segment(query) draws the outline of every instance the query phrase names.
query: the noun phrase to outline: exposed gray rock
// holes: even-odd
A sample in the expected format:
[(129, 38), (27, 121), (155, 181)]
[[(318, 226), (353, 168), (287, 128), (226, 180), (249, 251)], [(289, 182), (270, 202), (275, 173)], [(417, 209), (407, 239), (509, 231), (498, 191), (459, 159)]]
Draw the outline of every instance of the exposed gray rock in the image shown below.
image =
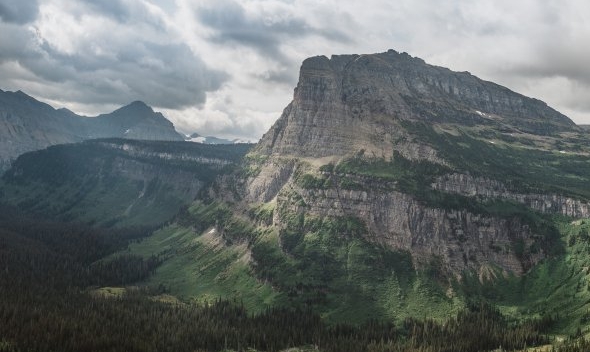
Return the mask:
[(403, 121), (444, 122), (454, 122), (467, 125), (488, 124), (538, 134), (550, 134), (562, 131), (580, 131), (579, 127), (569, 119), (538, 100), (525, 97), (493, 83), (484, 81), (465, 72), (459, 73), (440, 67), (425, 64), (422, 60), (391, 50), (385, 53), (368, 55), (350, 55), (334, 56), (330, 59), (324, 56), (309, 58), (303, 62), (292, 102), (286, 107), (278, 121), (262, 138), (257, 148), (257, 153), (306, 157), (320, 157), (351, 154), (363, 150), (369, 155), (390, 158), (394, 149), (412, 160), (423, 159), (444, 164), (434, 149), (417, 141), (403, 129)]
[(495, 198), (514, 201), (525, 205), (542, 213), (559, 214), (575, 218), (586, 218), (590, 217), (590, 204), (583, 201), (556, 194), (525, 194), (509, 190), (506, 186), (497, 181), (479, 177), (473, 177), (469, 175), (455, 173), (439, 177), (432, 186), (436, 190), (473, 197), (480, 197), (486, 199), (493, 199)]
[[(396, 191), (383, 192), (377, 188), (366, 191), (335, 189), (323, 190), (297, 190), (307, 205), (306, 214), (313, 216), (353, 216), (365, 221), (369, 230), (366, 236), (369, 241), (398, 250), (408, 250), (418, 265), (426, 265), (433, 256), (440, 258), (447, 271), (459, 276), (467, 269), (478, 271), (483, 266), (494, 267), (520, 275), (544, 257), (541, 253), (527, 253), (526, 261), (518, 257), (514, 250), (514, 242), (522, 240), (527, 248), (532, 244), (530, 229), (515, 218), (511, 220), (481, 216), (464, 211), (449, 210), (425, 207), (410, 196)], [(279, 202), (289, 202), (284, 198), (279, 198)]]

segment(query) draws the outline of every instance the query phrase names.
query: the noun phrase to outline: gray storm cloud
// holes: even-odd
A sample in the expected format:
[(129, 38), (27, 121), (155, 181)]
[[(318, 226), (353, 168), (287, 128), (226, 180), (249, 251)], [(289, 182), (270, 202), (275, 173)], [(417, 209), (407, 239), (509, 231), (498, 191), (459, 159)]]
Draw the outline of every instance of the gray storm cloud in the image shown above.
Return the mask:
[[(214, 2), (212, 6), (201, 8), (196, 15), (202, 23), (216, 31), (208, 39), (223, 46), (229, 43), (252, 48), (261, 55), (272, 58), (285, 65), (293, 66), (293, 58), (289, 57), (282, 52), (281, 47), (293, 39), (312, 36), (319, 36), (330, 40), (342, 42), (352, 42), (351, 38), (344, 32), (337, 29), (314, 28), (303, 18), (287, 15), (281, 16), (277, 15), (273, 16), (261, 14), (257, 16), (249, 16), (239, 3), (230, 0)], [(271, 78), (279, 81), (292, 78), (276, 72), (271, 72)]]
[(204, 0), (200, 1), (132, 0), (1, 0), (0, 6), (0, 89), (21, 89), (39, 98), (61, 103), (69, 107), (80, 107), (90, 113), (106, 112), (115, 106), (139, 100), (166, 111), (168, 116), (186, 131), (196, 130), (200, 133), (259, 138), (287, 104), (297, 80), (299, 66), (306, 56), (381, 52), (390, 48), (423, 58), (429, 63), (471, 73), (519, 92), (545, 101), (580, 123), (590, 124), (590, 49), (585, 43), (590, 42), (590, 23), (585, 17), (590, 11), (590, 2), (578, 0), (469, 1), (439, 0), (369, 0), (361, 2), (349, 0), (296, 0)]
[(0, 18), (2, 21), (21, 24), (27, 23), (33, 21), (37, 17), (38, 11), (38, 4), (36, 0), (3, 0), (0, 4)]
[[(134, 100), (144, 100), (150, 104), (165, 108), (176, 109), (203, 104), (206, 100), (206, 92), (217, 90), (230, 77), (226, 72), (212, 69), (183, 42), (171, 40), (165, 41), (161, 40), (155, 41), (138, 31), (128, 30), (111, 33), (107, 29), (103, 32), (93, 34), (86, 40), (78, 42), (74, 50), (64, 51), (56, 44), (44, 37), (44, 33), (36, 28), (0, 22), (0, 29), (3, 33), (0, 39), (0, 63), (15, 63), (21, 68), (29, 72), (25, 76), (31, 81), (30, 73), (34, 75), (35, 84), (53, 85), (52, 89), (48, 89), (50, 99), (59, 99), (59, 90), (69, 99), (81, 104), (125, 104)], [(120, 1), (110, 1), (90, 6), (87, 11), (112, 14), (120, 13), (126, 17), (124, 3)], [(0, 74), (3, 80), (22, 80), (23, 73), (13, 70), (12, 66), (0, 66)]]

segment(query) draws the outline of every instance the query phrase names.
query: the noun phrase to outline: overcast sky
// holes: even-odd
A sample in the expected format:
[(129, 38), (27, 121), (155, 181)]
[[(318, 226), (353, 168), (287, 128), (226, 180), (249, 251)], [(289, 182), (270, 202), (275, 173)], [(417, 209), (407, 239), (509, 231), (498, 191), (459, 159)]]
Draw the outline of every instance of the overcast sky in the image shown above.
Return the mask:
[(468, 71), (481, 78), (497, 82), (523, 94), (541, 99), (579, 123), (590, 123), (590, 1), (584, 0), (421, 0), (367, 0), (361, 1), (317, 0), (0, 0), (0, 90), (21, 90), (56, 107), (66, 107), (78, 113), (92, 115), (111, 111), (134, 100), (142, 100), (165, 114), (181, 132), (256, 140), (268, 129), (291, 99), (302, 59), (316, 55), (383, 52), (390, 48), (423, 58), (427, 62), (460, 71)]

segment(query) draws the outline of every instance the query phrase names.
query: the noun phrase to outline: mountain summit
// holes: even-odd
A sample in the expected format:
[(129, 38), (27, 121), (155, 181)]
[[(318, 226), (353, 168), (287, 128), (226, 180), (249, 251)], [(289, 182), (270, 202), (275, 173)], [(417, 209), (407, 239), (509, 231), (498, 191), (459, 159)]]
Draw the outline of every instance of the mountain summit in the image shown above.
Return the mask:
[(466, 72), (454, 72), (446, 68), (429, 65), (419, 58), (391, 50), (384, 53), (365, 55), (335, 55), (329, 59), (324, 56), (311, 57), (303, 62), (293, 100), (284, 111), (282, 116), (261, 141), (259, 150), (268, 153), (291, 153), (304, 156), (317, 156), (340, 155), (360, 149), (390, 155), (392, 146), (401, 135), (398, 124), (408, 122), (421, 122), (429, 124), (447, 123), (468, 126), (481, 126), (521, 134), (550, 135), (566, 131), (576, 132), (580, 129), (567, 117), (551, 108), (541, 101), (523, 96), (497, 84), (484, 81)]
[(92, 138), (99, 138), (116, 136), (124, 138), (150, 140), (163, 140), (178, 141), (183, 140), (183, 136), (176, 132), (172, 123), (168, 120), (160, 113), (155, 111), (149, 106), (143, 102), (139, 101), (135, 101), (108, 114), (103, 114), (93, 118), (89, 129), (89, 133)]

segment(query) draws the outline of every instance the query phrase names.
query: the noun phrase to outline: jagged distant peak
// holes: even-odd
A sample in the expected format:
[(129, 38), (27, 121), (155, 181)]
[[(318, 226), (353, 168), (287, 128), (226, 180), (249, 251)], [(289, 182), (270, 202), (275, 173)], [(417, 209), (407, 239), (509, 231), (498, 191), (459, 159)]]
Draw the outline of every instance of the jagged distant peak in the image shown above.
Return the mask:
[(154, 113), (154, 110), (148, 105), (145, 102), (137, 100), (138, 101), (134, 101), (129, 104), (122, 107), (114, 111), (113, 113), (122, 112), (127, 112), (131, 111), (143, 113)]

